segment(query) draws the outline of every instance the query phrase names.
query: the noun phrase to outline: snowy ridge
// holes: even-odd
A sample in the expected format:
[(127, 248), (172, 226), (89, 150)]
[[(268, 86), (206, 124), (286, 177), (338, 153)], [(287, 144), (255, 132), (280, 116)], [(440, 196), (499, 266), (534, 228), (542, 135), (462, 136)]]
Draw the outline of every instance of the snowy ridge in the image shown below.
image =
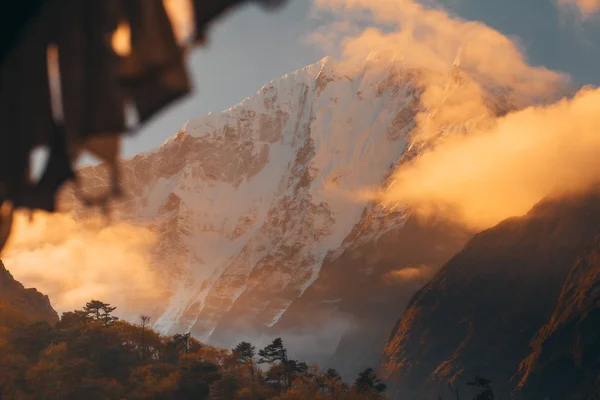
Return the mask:
[[(427, 145), (422, 143), (411, 144), (410, 135), (415, 126), (415, 116), (420, 110), (419, 96), (422, 91), (417, 82), (417, 72), (393, 68), (387, 59), (373, 55), (363, 70), (350, 77), (341, 73), (338, 63), (330, 57), (265, 84), (255, 95), (224, 111), (188, 121), (181, 130), (156, 149), (123, 162), (123, 172), (129, 200), (118, 206), (118, 218), (152, 226), (163, 238), (155, 253), (156, 265), (174, 285), (174, 295), (154, 327), (165, 333), (190, 331), (198, 338), (210, 341), (218, 331), (241, 329), (258, 331), (275, 325), (288, 308), (315, 280), (326, 257), (335, 257), (342, 249), (362, 241), (375, 239), (388, 229), (400, 229), (406, 216), (401, 212), (390, 218), (381, 218), (390, 211), (357, 196), (358, 190), (385, 186), (393, 166), (415, 156)], [(106, 186), (107, 179), (100, 167), (88, 167), (81, 172), (96, 187)], [(466, 121), (461, 130), (480, 121)], [(386, 65), (373, 69), (378, 61)]]

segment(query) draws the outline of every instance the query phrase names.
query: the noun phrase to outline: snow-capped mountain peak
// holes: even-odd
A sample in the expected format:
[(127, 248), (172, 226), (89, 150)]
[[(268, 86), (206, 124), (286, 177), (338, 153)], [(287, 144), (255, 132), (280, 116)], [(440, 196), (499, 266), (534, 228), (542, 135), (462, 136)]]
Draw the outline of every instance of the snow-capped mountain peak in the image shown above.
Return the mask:
[[(190, 120), (158, 148), (124, 161), (122, 167), (129, 200), (120, 205), (117, 213), (120, 218), (150, 225), (160, 233), (161, 241), (155, 253), (156, 265), (173, 284), (174, 295), (154, 327), (164, 332), (189, 331), (199, 338), (210, 341), (216, 331), (234, 330), (245, 331), (266, 329), (276, 324), (292, 303), (316, 280), (325, 259), (334, 257), (353, 243), (373, 239), (387, 229), (401, 227), (405, 219), (402, 215), (383, 221), (384, 209), (359, 196), (360, 190), (384, 186), (393, 166), (417, 155), (424, 147), (423, 143), (410, 146), (417, 115), (424, 111), (419, 97), (423, 91), (417, 71), (395, 67), (394, 54), (373, 54), (366, 64), (377, 62), (380, 68), (362, 68), (350, 76), (335, 59), (330, 57), (267, 83), (253, 95), (227, 110)], [(87, 180), (97, 186), (107, 185), (106, 178), (97, 166), (81, 171)]]

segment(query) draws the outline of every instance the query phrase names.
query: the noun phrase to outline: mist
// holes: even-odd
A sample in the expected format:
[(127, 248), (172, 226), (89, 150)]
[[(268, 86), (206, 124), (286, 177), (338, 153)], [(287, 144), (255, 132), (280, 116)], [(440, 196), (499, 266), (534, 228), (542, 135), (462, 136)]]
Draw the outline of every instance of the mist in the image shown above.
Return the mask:
[(124, 223), (108, 223), (102, 219), (76, 220), (67, 214), (51, 214), (39, 212), (35, 214), (31, 223), (27, 214), (18, 213), (13, 227), (13, 232), (2, 257), (5, 265), (17, 279), (27, 287), (32, 287), (49, 296), (52, 305), (59, 313), (81, 308), (88, 300), (95, 299), (107, 302), (117, 307), (116, 316), (130, 320), (136, 319), (141, 314), (157, 315), (169, 296), (169, 288), (158, 273), (151, 268), (150, 251), (158, 239), (148, 229)]
[(383, 277), (385, 283), (390, 284), (398, 284), (415, 283), (423, 285), (431, 279), (438, 270), (428, 265), (413, 266), (415, 267), (410, 266), (388, 272)]

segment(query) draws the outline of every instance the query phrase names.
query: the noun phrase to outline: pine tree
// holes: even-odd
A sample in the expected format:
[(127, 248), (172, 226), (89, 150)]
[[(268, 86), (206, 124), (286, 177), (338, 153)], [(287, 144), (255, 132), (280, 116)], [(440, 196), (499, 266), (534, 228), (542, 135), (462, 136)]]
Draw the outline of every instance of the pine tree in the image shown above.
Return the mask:
[(284, 346), (281, 338), (275, 338), (271, 344), (260, 350), (258, 354), (260, 358), (258, 362), (259, 364), (263, 363), (267, 363), (272, 364), (278, 362), (284, 364), (288, 361), (287, 350)]
[(240, 342), (232, 351), (233, 355), (240, 364), (243, 364), (250, 360), (254, 358), (256, 354), (256, 348), (251, 343), (247, 342)]
[(269, 345), (259, 351), (259, 364), (263, 363), (267, 363), (271, 366), (266, 375), (267, 380), (278, 384), (280, 388), (290, 389), (292, 383), (298, 374), (306, 374), (308, 370), (308, 366), (305, 362), (301, 362), (288, 358), (288, 351), (284, 346), (281, 338), (277, 338)]
[(175, 334), (172, 339), (172, 340), (177, 350), (180, 351), (182, 348), (184, 354), (188, 354), (190, 351), (190, 341), (191, 335), (188, 331), (188, 333), (182, 334)]
[(332, 368), (330, 368), (326, 370), (325, 376), (326, 378), (335, 381), (341, 381), (341, 376), (338, 372), (338, 371)]
[(288, 359), (287, 350), (284, 346), (281, 338), (275, 338), (272, 343), (259, 351), (259, 364), (267, 363), (271, 366), (265, 375), (268, 382), (275, 383), (279, 390), (290, 387), (293, 380), (292, 374), (290, 374), (289, 368), (290, 360)]
[(117, 307), (111, 307), (110, 304), (102, 302), (98, 300), (92, 300), (87, 302), (83, 310), (89, 318), (90, 317), (96, 321), (103, 321), (106, 326), (107, 326), (118, 320), (118, 318), (111, 315), (116, 308)]
[(383, 393), (387, 390), (387, 386), (379, 380), (372, 368), (368, 368), (361, 372), (355, 380), (353, 387), (358, 393), (363, 394), (368, 394), (374, 391), (379, 394)]
[(323, 376), (324, 380), (324, 387), (328, 393), (335, 397), (336, 394), (336, 390), (342, 382), (341, 376), (338, 371), (332, 368), (328, 368)]

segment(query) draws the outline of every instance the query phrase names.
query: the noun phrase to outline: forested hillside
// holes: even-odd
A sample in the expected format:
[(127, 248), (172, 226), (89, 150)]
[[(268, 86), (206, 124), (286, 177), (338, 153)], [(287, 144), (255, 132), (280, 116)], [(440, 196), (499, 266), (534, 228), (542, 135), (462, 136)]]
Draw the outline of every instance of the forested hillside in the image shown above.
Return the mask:
[(339, 399), (351, 400), (384, 399), (385, 385), (380, 382), (371, 368), (363, 371), (352, 384), (346, 384), (335, 370), (319, 371), (318, 366), (291, 359), (281, 339), (277, 338), (263, 349), (256, 349), (251, 343), (243, 342), (231, 350), (220, 349), (202, 344), (187, 334), (163, 336), (148, 328), (149, 318), (141, 315), (138, 324), (129, 323), (112, 316), (116, 308), (97, 300), (91, 300), (82, 309), (64, 313), (60, 321), (53, 326), (44, 321), (33, 322), (24, 314), (6, 302), (0, 304), (0, 400), (54, 400), (87, 400), (133, 399), (171, 400), (178, 399), (243, 400), (276, 399), (285, 400)]

